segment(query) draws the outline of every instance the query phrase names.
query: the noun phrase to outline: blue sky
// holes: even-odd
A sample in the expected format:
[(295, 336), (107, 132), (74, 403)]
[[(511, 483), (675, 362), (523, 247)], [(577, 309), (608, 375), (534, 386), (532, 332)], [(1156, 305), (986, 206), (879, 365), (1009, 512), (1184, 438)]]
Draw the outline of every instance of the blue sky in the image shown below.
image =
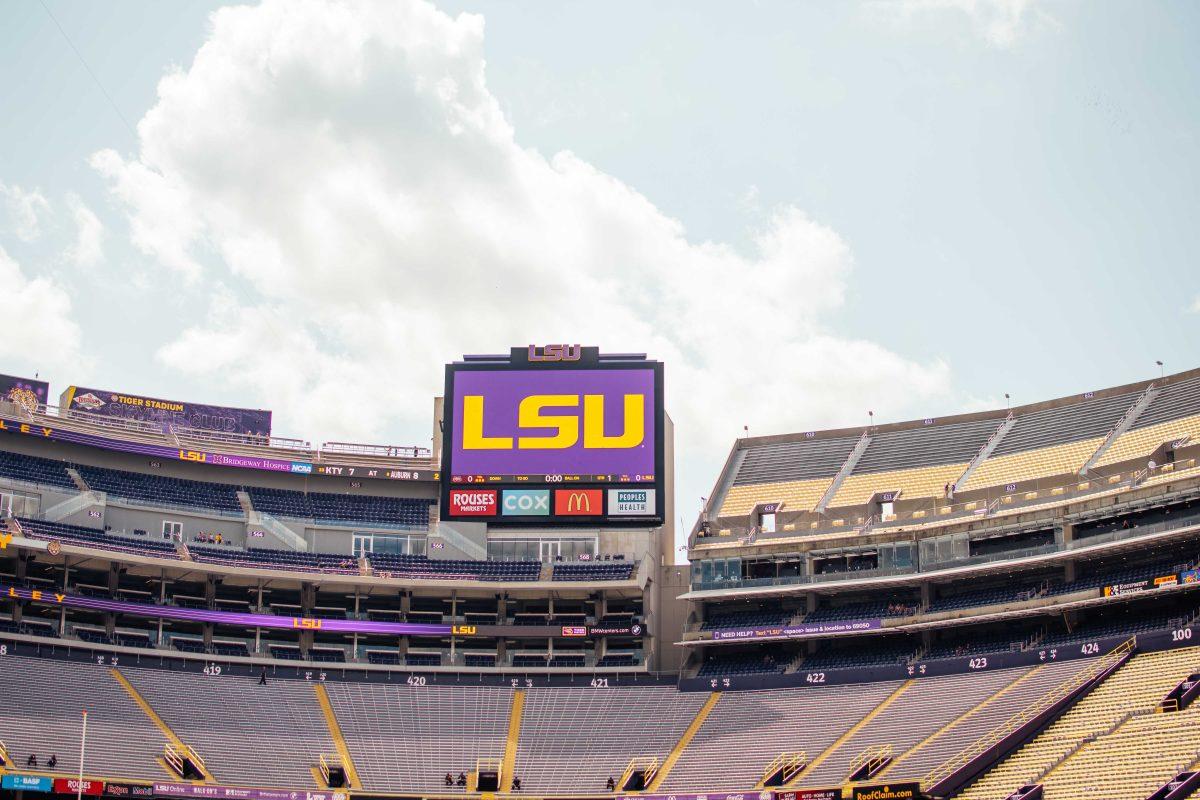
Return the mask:
[(49, 375), (56, 388), (83, 381), (162, 395), (275, 408), (280, 434), (423, 444), (441, 363), (465, 351), (558, 340), (646, 350), (668, 362), (669, 408), (678, 423), (682, 509), (707, 490), (734, 436), (815, 428), (908, 418), (1042, 399), (1123, 382), (1196, 366), (1197, 253), (1200, 7), (1193, 4), (935, 0), (850, 3), (451, 3), (343, 8), (312, 1), (209, 16), (221, 4), (50, 0), (0, 5), (0, 271), (29, 308), (0, 352), (0, 371)]

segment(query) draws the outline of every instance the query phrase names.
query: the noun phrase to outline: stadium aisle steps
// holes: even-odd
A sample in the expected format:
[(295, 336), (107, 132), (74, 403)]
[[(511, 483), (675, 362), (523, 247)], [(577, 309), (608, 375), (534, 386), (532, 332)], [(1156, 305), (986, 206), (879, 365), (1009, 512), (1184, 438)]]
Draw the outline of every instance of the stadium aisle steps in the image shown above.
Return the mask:
[(326, 723), (327, 728), (341, 761), (350, 789), (361, 789), (362, 785), (352, 757), (326, 690), (322, 683), (314, 683), (313, 688)]
[[(124, 688), (126, 692), (135, 703), (163, 734), (178, 752), (185, 753), (191, 750), (157, 713), (140, 693), (117, 667), (112, 667), (109, 672), (117, 682)], [(204, 782), (218, 782), (209, 767), (196, 764), (205, 774)], [(168, 773), (177, 778), (174, 773), (168, 769)]]
[(653, 760), (660, 765), (675, 746), (709, 695), (702, 692), (680, 692), (673, 686), (633, 686), (617, 688), (561, 687), (526, 689), (519, 749), (514, 772), (530, 790), (553, 786), (555, 792), (586, 794), (599, 791), (609, 777), (619, 778), (633, 759)]
[(915, 680), (910, 679), (899, 686), (881, 702), (865, 716), (848, 729), (828, 747), (811, 761), (807, 766), (789, 785), (803, 782), (806, 776), (815, 772), (818, 767), (850, 740), (861, 730), (884, 712), (915, 684)]
[[(1027, 696), (1025, 690), (1027, 683), (1043, 689), (1042, 681), (1048, 668), (1060, 665), (1043, 664), (1030, 670), (1020, 677), (983, 701), (968, 712), (956, 718), (899, 757), (876, 777), (896, 777), (900, 775), (918, 777), (968, 745), (976, 737), (987, 731), (977, 731), (974, 737), (960, 741), (959, 733), (961, 729), (970, 728), (972, 723), (984, 723), (990, 730), (998, 719), (1005, 719), (1021, 707)], [(922, 758), (927, 750), (934, 751), (937, 745), (949, 742), (949, 748), (943, 747), (930, 757)], [(1003, 716), (998, 717), (989, 711), (994, 704), (1003, 709)], [(1007, 701), (1010, 694), (1018, 703), (1010, 708)], [(1051, 682), (1056, 684), (1060, 673), (1052, 671)], [(1040, 696), (1042, 692), (1038, 691), (1035, 696)]]
[(462, 794), (460, 787), (445, 788), (443, 781), (444, 774), (473, 773), (480, 758), (501, 759), (504, 751), (512, 692), (508, 687), (476, 686), (421, 687), (417, 685), (332, 682), (324, 685), (366, 791), (435, 794)]
[(1166, 714), (1150, 714), (1132, 717), (1111, 733), (1086, 744), (1044, 782), (1046, 800), (1080, 800), (1097, 797), (1097, 790), (1102, 787), (1104, 800), (1141, 800), (1200, 756), (1200, 707), (1191, 707), (1181, 712)]
[[(1029, 782), (1057, 782), (1059, 775), (1074, 767), (1076, 756), (1084, 756), (1090, 741), (1117, 733), (1134, 718), (1151, 714), (1160, 699), (1184, 677), (1200, 668), (1200, 648), (1194, 648), (1139, 654), (1064, 715), (969, 787), (960, 797), (964, 800), (986, 800), (1004, 796), (1020, 785)], [(1047, 794), (1048, 800), (1069, 795)]]
[(36, 754), (43, 765), (50, 754), (58, 756), (55, 777), (78, 776), (81, 711), (88, 710), (88, 741), (84, 778), (103, 780), (115, 778), (160, 781), (169, 777), (157, 763), (167, 739), (108, 673), (108, 668), (91, 663), (67, 662), (10, 654), (3, 657), (3, 678), (0, 685), (0, 740), (4, 741), (13, 764), (8, 768), (31, 774), (51, 774), (51, 770), (20, 770), (29, 754)]
[[(323, 788), (324, 782), (314, 779), (311, 768), (319, 763), (320, 755), (336, 751), (309, 684), (299, 681), (270, 679), (262, 686), (255, 676), (220, 675), (135, 668), (124, 668), (124, 675), (174, 732), (189, 744), (225, 784), (267, 786), (295, 789)], [(253, 731), (254, 748), (246, 748), (245, 731)]]
[(894, 691), (903, 681), (890, 681), (868, 684), (851, 684), (808, 688), (729, 693), (710, 714), (659, 789), (668, 792), (694, 791), (699, 792), (744, 791), (758, 782), (768, 764), (782, 752), (821, 753)]
[(898, 758), (960, 717), (970, 712), (983, 701), (1028, 672), (1031, 666), (990, 672), (949, 675), (921, 679), (882, 715), (860, 728), (857, 733), (842, 744), (835, 756), (814, 768), (811, 764), (794, 784), (807, 787), (826, 786), (840, 783), (848, 776), (852, 759), (869, 748), (887, 745), (893, 748), (894, 757)]
[(508, 728), (501, 772), (501, 789), (505, 792), (511, 791), (517, 751), (520, 735), (522, 718), (525, 699), (525, 690), (517, 689), (513, 693), (508, 722)]
[(660, 767), (647, 791), (655, 791), (660, 787), (704, 723), (713, 709), (721, 699), (722, 692), (712, 692), (681, 737), (676, 745)]

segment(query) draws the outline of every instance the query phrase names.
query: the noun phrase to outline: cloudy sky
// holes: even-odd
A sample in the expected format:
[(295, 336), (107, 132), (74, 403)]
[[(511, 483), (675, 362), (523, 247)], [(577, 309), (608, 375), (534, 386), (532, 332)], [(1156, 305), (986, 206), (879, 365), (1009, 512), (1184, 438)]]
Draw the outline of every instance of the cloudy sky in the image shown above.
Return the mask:
[(0, 4), (0, 273), (6, 322), (0, 341), (0, 372), (42, 375), (55, 392), (75, 381), (169, 397), (274, 408), (277, 433), (311, 439), (425, 445), (443, 363), (462, 354), (558, 340), (647, 353), (668, 363), (668, 409), (677, 423), (681, 513), (689, 526), (735, 436), (817, 428), (922, 417), (1040, 399), (1115, 384), (1198, 365), (1200, 213), (1200, 6), (1189, 2), (1089, 4), (1080, 0), (866, 0), (857, 3), (723, 2), (275, 2), (243, 7), (210, 2), (24, 0)]

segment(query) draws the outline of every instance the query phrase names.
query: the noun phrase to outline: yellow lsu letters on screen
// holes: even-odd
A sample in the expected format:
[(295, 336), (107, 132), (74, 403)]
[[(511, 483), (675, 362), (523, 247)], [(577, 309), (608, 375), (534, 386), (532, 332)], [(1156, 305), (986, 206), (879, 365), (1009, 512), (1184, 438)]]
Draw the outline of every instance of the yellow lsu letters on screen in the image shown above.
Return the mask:
[[(518, 427), (523, 430), (554, 430), (551, 436), (520, 436), (516, 438), (516, 450), (547, 449), (567, 449), (576, 445), (580, 438), (580, 418), (575, 415), (543, 415), (543, 410), (579, 408), (581, 396), (572, 394), (527, 395), (520, 403), (518, 409)], [(623, 395), (624, 429), (619, 435), (607, 435), (604, 428), (604, 394), (582, 395), (583, 448), (588, 449), (629, 449), (639, 446), (645, 439), (645, 396), (638, 394)], [(485, 397), (478, 395), (463, 395), (463, 450), (514, 450), (514, 438), (510, 436), (488, 436), (484, 430)]]

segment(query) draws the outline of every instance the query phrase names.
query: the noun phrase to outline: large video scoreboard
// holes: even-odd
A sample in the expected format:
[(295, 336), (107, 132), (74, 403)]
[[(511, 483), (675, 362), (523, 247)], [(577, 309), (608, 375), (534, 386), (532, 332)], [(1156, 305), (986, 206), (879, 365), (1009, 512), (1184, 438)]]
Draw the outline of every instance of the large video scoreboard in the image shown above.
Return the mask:
[(598, 348), (573, 345), (515, 348), (506, 356), (469, 356), (446, 367), (443, 439), (441, 516), (445, 519), (519, 525), (654, 525), (662, 523), (663, 407), (663, 365), (639, 355), (600, 355)]

